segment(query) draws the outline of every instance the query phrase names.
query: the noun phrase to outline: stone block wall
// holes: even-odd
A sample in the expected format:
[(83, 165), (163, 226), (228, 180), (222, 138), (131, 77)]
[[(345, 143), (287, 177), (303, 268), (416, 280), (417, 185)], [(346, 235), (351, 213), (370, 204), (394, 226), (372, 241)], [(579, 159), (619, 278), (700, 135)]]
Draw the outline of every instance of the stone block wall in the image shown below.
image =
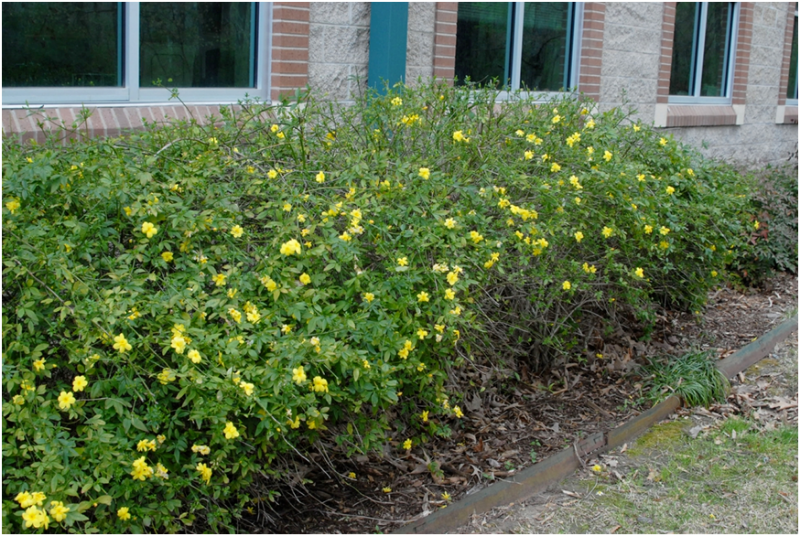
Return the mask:
[[(345, 101), (350, 100), (359, 92), (359, 83), (362, 89), (366, 88), (369, 62), (370, 2), (312, 2), (310, 12), (309, 53), (308, 77), (311, 88), (321, 93), (327, 94), (328, 98)], [(357, 81), (352, 77), (359, 77)]]
[(433, 75), (435, 29), (436, 31), (436, 4), (431, 2), (409, 2), (408, 15), (408, 24), (405, 79), (407, 84), (414, 86), (418, 79), (429, 80)]

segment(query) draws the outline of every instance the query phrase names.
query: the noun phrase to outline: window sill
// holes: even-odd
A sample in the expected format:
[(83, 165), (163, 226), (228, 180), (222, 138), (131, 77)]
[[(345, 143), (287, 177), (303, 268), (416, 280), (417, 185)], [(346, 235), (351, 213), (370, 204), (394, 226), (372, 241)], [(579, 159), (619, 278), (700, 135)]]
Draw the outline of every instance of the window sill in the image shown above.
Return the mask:
[(745, 105), (711, 105), (689, 104), (657, 104), (655, 112), (655, 127), (694, 127), (743, 125), (744, 119)]
[(797, 103), (793, 105), (781, 105), (777, 107), (775, 124), (794, 125), (798, 125), (798, 108)]

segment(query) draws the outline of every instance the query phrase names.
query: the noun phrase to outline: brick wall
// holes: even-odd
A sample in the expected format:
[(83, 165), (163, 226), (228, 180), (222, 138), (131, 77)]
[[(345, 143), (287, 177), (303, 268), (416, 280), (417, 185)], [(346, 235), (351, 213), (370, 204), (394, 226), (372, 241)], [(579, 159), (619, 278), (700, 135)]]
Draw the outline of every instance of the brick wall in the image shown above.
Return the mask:
[(277, 100), (284, 95), (288, 96), (293, 95), (298, 88), (305, 87), (309, 80), (309, 36), (310, 2), (274, 2), (272, 14), (272, 44), (270, 90), (270, 96), (272, 100)]
[(605, 26), (605, 3), (587, 2), (584, 6), (583, 28), (581, 42), (578, 89), (587, 96), (592, 98), (596, 101), (600, 99), (600, 87), (604, 30)]
[(458, 2), (436, 2), (433, 71), (435, 77), (444, 79), (452, 83), (455, 72), (455, 60)]

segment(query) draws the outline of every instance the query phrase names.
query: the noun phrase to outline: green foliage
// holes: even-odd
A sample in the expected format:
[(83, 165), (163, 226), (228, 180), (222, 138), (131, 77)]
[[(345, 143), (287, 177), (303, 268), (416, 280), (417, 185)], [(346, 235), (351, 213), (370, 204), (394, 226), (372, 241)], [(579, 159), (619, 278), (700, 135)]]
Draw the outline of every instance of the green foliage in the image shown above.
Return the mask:
[(736, 256), (730, 265), (745, 284), (761, 286), (777, 270), (788, 271), (797, 274), (798, 244), (798, 195), (797, 166), (777, 168), (768, 167), (749, 177), (752, 182), (750, 200), (753, 217), (747, 232), (748, 238), (747, 244)]
[[(460, 388), (448, 374), (467, 360), (530, 359), (541, 368), (552, 356), (568, 353), (589, 324), (622, 321), (630, 311), (647, 323), (658, 304), (698, 308), (722, 272), (748, 220), (736, 174), (648, 127), (631, 123), (620, 109), (596, 114), (589, 101), (564, 97), (543, 105), (520, 93), (498, 107), (493, 91), (435, 85), (413, 89), (397, 85), (384, 96), (371, 93), (353, 105), (341, 107), (303, 95), (299, 103), (271, 106), (250, 102), (224, 110), (215, 126), (201, 127), (193, 122), (153, 128), (122, 138), (37, 146), (4, 140), (3, 183), (3, 308), (4, 530), (43, 530), (43, 506), (50, 512), (50, 529), (89, 532), (227, 530), (264, 489), (273, 499), (293, 457), (317, 448), (347, 455), (382, 447), (387, 433), (417, 445), (458, 425)], [(59, 521), (49, 501), (61, 501), (70, 511)], [(46, 499), (29, 505), (24, 493), (44, 492)]]
[(725, 400), (729, 386), (727, 379), (716, 367), (708, 352), (691, 352), (677, 359), (667, 358), (660, 362), (654, 361), (644, 368), (644, 374), (650, 375), (648, 396), (651, 400), (658, 401), (674, 394), (682, 398), (688, 406), (707, 406), (716, 401), (721, 402)]

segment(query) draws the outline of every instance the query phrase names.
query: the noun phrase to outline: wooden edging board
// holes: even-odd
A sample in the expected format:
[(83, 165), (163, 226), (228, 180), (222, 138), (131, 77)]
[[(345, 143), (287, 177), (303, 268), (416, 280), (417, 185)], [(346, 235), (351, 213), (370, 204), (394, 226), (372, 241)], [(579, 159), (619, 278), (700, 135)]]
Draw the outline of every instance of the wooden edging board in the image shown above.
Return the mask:
[[(596, 433), (524, 470), (511, 478), (503, 480), (466, 497), (428, 516), (399, 528), (393, 533), (400, 534), (423, 533), (441, 533), (454, 531), (468, 522), (472, 515), (484, 513), (493, 508), (524, 500), (558, 483), (583, 465), (583, 457), (612, 449), (632, 441), (652, 426), (664, 419), (681, 405), (680, 399), (672, 396), (625, 424), (609, 431)], [(727, 378), (731, 378), (766, 356), (773, 348), (797, 330), (798, 318), (794, 316), (752, 343), (742, 348), (719, 362), (717, 366)]]

